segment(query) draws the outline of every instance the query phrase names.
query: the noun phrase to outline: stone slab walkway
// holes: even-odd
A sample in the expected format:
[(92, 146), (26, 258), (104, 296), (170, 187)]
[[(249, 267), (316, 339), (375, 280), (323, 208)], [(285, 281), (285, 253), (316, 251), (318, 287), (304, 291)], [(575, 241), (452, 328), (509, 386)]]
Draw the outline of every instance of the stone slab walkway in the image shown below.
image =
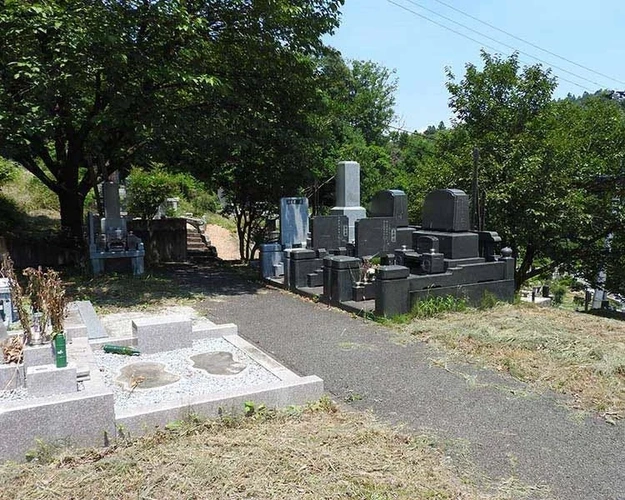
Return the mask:
[(565, 407), (563, 399), (553, 394), (535, 394), (523, 384), (504, 374), (467, 365), (445, 363), (445, 353), (422, 343), (401, 344), (392, 330), (322, 304), (317, 304), (281, 290), (271, 289), (217, 268), (185, 268), (175, 272), (181, 286), (201, 287), (209, 297), (200, 307), (202, 313), (216, 323), (232, 322), (237, 324), (241, 335), (302, 375), (317, 375), (324, 380), (326, 389), (337, 401), (351, 401), (358, 409), (369, 409), (390, 422), (404, 424), (417, 431), (425, 430), (457, 444), (458, 459), (465, 455), (493, 479), (517, 478), (524, 483), (549, 487), (548, 497), (567, 499), (625, 499), (625, 421), (610, 425), (596, 415), (580, 415)]

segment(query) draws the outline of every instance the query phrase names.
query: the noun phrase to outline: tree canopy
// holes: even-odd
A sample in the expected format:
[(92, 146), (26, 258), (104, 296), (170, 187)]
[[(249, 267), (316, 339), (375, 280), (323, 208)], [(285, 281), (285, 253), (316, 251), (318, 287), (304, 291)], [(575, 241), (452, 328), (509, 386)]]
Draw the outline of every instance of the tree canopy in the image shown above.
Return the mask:
[(593, 189), (602, 176), (615, 176), (621, 168), (625, 147), (625, 118), (622, 108), (614, 101), (601, 97), (593, 97), (580, 102), (568, 100), (554, 101), (552, 96), (556, 83), (549, 71), (539, 66), (520, 68), (516, 54), (506, 59), (483, 53), (484, 68), (480, 71), (473, 65), (467, 65), (464, 77), (459, 83), (449, 71), (447, 85), (451, 95), (450, 104), (458, 119), (452, 132), (443, 139), (442, 156), (448, 163), (449, 180), (470, 191), (472, 166), (471, 149), (479, 148), (479, 175), (488, 226), (499, 231), (518, 256), (517, 287), (527, 279), (556, 267), (581, 268), (580, 263), (589, 261), (607, 235), (623, 222), (622, 210), (614, 210), (610, 200), (616, 195), (613, 188)]
[[(201, 157), (205, 151), (220, 159), (236, 149), (240, 123), (268, 123), (271, 118), (262, 114), (275, 104), (260, 97), (259, 84), (270, 86), (275, 79), (287, 80), (298, 58), (322, 50), (321, 36), (331, 32), (337, 25), (341, 0), (271, 1), (187, 1), (177, 0), (92, 2), (59, 0), (40, 2), (3, 1), (0, 13), (0, 132), (3, 138), (0, 154), (23, 165), (59, 196), (62, 224), (70, 236), (82, 238), (82, 210), (86, 193), (116, 169), (126, 173), (132, 165), (165, 158), (178, 165)], [(201, 131), (214, 147), (199, 148)]]

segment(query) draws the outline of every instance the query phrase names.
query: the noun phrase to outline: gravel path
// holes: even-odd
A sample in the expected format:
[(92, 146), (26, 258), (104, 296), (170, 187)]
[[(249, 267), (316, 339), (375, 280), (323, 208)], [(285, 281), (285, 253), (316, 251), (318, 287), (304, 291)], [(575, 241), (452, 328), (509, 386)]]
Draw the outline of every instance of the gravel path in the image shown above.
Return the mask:
[(207, 225), (205, 231), (205, 235), (210, 242), (210, 244), (216, 247), (218, 253), (218, 257), (224, 260), (236, 260), (240, 259), (240, 255), (238, 243), (238, 238), (228, 230), (218, 225)]
[(549, 496), (564, 499), (625, 499), (625, 421), (610, 425), (596, 415), (578, 415), (565, 407), (563, 399), (553, 394), (536, 394), (528, 387), (504, 374), (467, 365), (455, 364), (445, 360), (446, 354), (422, 343), (403, 345), (397, 342), (392, 330), (321, 304), (315, 304), (288, 293), (268, 288), (216, 267), (178, 267), (172, 272), (182, 286), (202, 287), (208, 298), (199, 308), (214, 323), (235, 322), (240, 334), (301, 375), (317, 375), (324, 379), (326, 389), (339, 401), (351, 401), (356, 408), (370, 409), (389, 421), (436, 434), (457, 444), (451, 453), (461, 460), (466, 455), (491, 477), (507, 481), (514, 477), (527, 484), (543, 485), (549, 489)]

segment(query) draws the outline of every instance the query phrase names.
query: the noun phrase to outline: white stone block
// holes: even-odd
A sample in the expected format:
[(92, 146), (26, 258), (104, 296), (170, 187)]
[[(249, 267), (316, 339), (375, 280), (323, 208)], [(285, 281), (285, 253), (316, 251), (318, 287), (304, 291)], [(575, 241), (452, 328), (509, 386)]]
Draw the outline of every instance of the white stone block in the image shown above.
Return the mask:
[(149, 354), (191, 347), (193, 338), (192, 325), (192, 321), (188, 317), (171, 315), (169, 316), (157, 316), (132, 320), (132, 326), (133, 334), (137, 339), (137, 347), (142, 354)]
[(62, 368), (57, 368), (54, 364), (49, 365), (33, 366), (27, 368), (26, 375), (26, 384), (29, 395), (36, 397), (43, 397), (74, 392), (77, 392), (77, 383), (76, 366), (72, 364)]

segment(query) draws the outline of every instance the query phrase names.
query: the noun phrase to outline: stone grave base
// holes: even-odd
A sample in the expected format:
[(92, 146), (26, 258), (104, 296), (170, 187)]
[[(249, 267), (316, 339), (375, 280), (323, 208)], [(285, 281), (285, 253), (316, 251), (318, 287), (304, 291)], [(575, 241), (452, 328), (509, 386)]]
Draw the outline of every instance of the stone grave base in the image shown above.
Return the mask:
[[(13, 399), (0, 397), (0, 460), (24, 460), (27, 452), (36, 448), (38, 442), (66, 447), (109, 446), (119, 436), (137, 436), (193, 414), (205, 417), (241, 413), (248, 401), (271, 408), (301, 405), (319, 398), (323, 392), (323, 381), (315, 376), (300, 377), (239, 336), (236, 325), (215, 325), (206, 320), (198, 325), (180, 321), (180, 316), (160, 316), (161, 324), (152, 331), (158, 335), (168, 335), (170, 344), (160, 339), (142, 339), (120, 335), (90, 341), (88, 329), (81, 323), (80, 314), (69, 315), (74, 324), (67, 326), (73, 333), (67, 346), (68, 360), (76, 374), (76, 390), (68, 392), (66, 380), (62, 392), (45, 396), (28, 394), (28, 387), (19, 389), (23, 394)], [(126, 379), (120, 369), (109, 377), (101, 361), (103, 344), (135, 346), (146, 342), (151, 346), (163, 344), (163, 351), (138, 356), (106, 355), (119, 357), (126, 369)], [(188, 365), (176, 371), (168, 360), (176, 356), (190, 359)], [(154, 391), (165, 391), (158, 402), (145, 403), (145, 395)], [(14, 365), (19, 381), (24, 381), (28, 367)], [(190, 328), (183, 336), (185, 347), (180, 347), (176, 341), (179, 328)], [(214, 352), (202, 352), (202, 347), (217, 342), (220, 347)], [(264, 374), (249, 383), (244, 377), (252, 371)], [(32, 356), (45, 366), (54, 371), (45, 356)], [(201, 390), (186, 391), (189, 377)], [(168, 331), (167, 325), (170, 318), (174, 331)], [(201, 389), (205, 380), (207, 391)], [(137, 405), (133, 404), (133, 397), (137, 397)]]

